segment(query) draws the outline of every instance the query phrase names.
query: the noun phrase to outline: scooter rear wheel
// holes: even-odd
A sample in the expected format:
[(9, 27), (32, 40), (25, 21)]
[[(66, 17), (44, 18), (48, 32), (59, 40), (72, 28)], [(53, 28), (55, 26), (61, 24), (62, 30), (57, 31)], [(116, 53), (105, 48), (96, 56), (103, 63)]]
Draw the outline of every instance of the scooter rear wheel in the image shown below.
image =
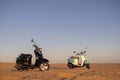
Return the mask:
[(50, 67), (48, 63), (46, 62), (44, 62), (40, 64), (39, 67), (40, 72), (41, 71), (45, 71), (49, 70)]
[(68, 67), (71, 69), (75, 68), (73, 66), (73, 64), (69, 63), (68, 63)]

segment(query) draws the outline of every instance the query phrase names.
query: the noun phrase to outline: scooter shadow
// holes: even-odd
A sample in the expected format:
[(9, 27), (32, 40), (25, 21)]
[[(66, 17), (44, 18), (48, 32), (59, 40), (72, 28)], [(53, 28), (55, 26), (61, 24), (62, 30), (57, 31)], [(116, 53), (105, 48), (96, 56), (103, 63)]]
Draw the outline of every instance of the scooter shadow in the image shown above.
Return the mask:
[(51, 67), (51, 69), (68, 69), (67, 67), (65, 68), (61, 68), (63, 67), (59, 68), (61, 67)]

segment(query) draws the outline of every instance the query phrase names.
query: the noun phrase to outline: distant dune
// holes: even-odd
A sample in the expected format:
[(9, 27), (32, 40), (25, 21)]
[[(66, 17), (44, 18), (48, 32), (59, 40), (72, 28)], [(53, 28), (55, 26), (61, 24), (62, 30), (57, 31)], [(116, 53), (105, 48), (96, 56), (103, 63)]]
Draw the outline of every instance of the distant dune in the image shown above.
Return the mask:
[(84, 67), (80, 68), (70, 69), (67, 68), (66, 64), (52, 64), (50, 65), (51, 67), (49, 71), (41, 72), (40, 73), (39, 69), (35, 69), (33, 70), (31, 69), (27, 71), (17, 71), (14, 67), (15, 64), (9, 63), (0, 63), (0, 80), (120, 80), (120, 64), (91, 64), (91, 69), (89, 70)]

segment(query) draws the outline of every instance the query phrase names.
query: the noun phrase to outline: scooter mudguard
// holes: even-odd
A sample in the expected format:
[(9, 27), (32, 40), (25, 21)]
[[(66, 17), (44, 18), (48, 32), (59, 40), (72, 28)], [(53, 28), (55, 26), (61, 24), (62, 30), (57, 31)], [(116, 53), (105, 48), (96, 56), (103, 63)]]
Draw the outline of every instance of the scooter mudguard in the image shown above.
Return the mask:
[(40, 61), (43, 62), (48, 62), (50, 61), (44, 58)]

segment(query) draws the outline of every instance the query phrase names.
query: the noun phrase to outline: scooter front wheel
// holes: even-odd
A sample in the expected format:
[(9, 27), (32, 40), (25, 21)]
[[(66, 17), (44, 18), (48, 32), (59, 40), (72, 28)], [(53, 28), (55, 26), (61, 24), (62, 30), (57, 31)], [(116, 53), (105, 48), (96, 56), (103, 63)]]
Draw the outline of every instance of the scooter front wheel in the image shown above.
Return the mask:
[(40, 64), (39, 67), (40, 72), (41, 71), (45, 71), (49, 70), (50, 67), (48, 63), (46, 62), (44, 62)]
[(86, 68), (89, 69), (90, 69), (90, 64), (88, 64), (90, 63), (86, 64)]

